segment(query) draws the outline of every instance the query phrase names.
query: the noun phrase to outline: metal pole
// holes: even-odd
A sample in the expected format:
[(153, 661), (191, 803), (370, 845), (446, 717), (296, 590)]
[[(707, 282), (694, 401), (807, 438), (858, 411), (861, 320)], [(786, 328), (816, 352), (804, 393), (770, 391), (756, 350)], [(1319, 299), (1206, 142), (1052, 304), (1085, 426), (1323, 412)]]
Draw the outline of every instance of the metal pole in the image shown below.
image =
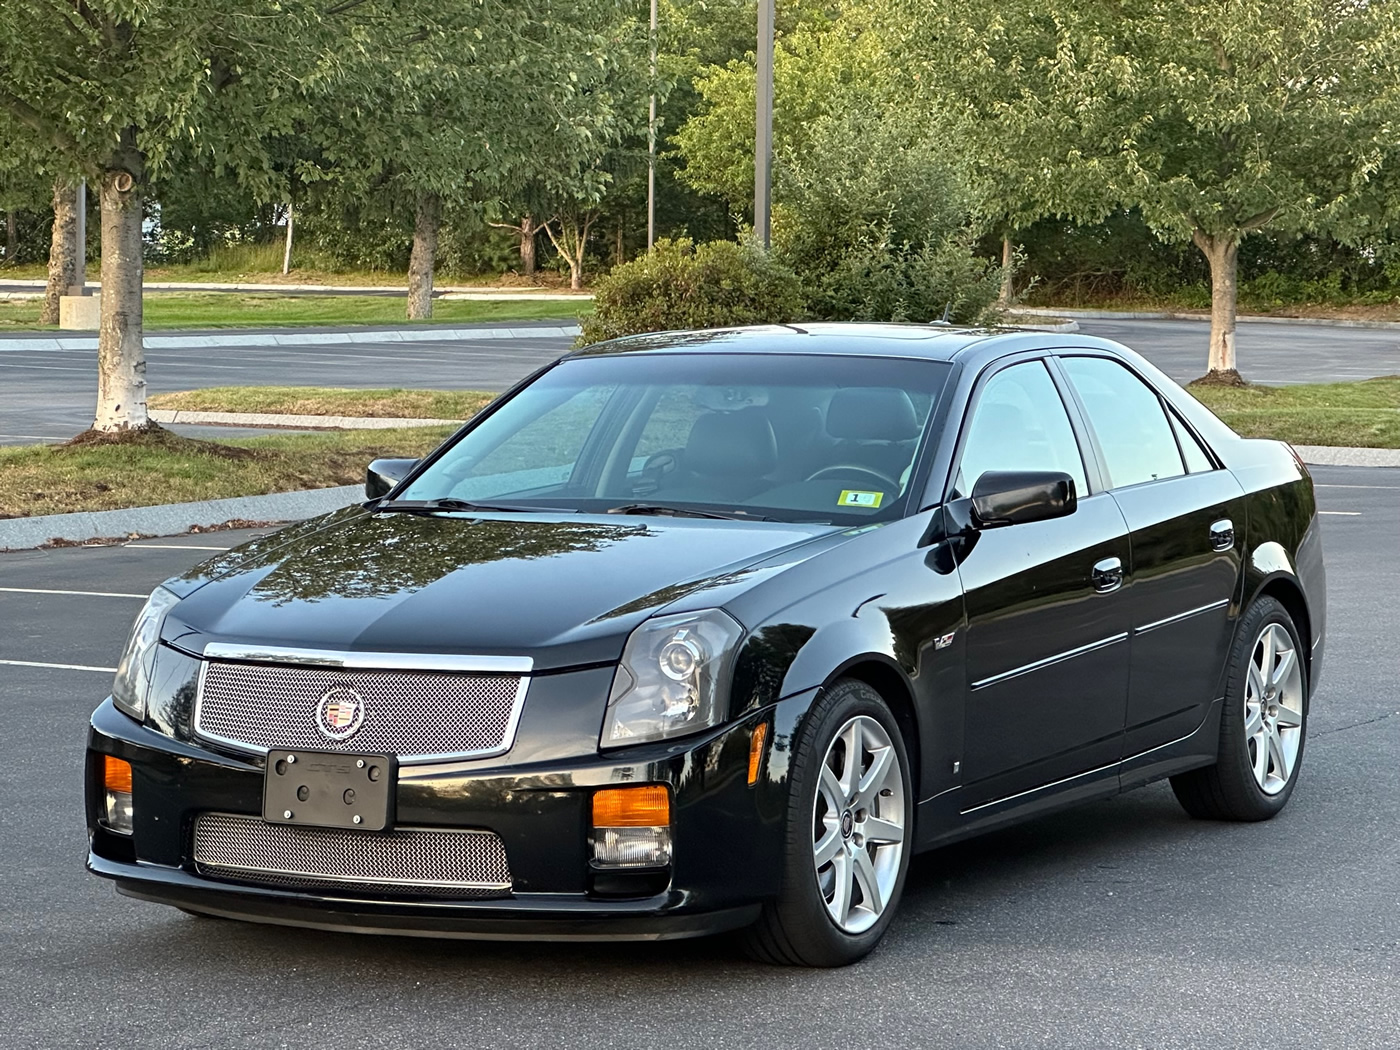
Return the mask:
[(648, 139), (648, 192), (647, 209), (648, 213), (647, 246), (648, 252), (652, 249), (655, 239), (655, 170), (656, 148), (656, 97), (654, 91), (654, 83), (657, 71), (658, 0), (650, 0), (650, 73), (653, 83), (653, 91), (650, 97), (649, 108)]
[(758, 38), (757, 57), (754, 232), (765, 249), (771, 242), (771, 179), (775, 0), (758, 0)]
[(285, 275), (289, 274), (293, 240), (293, 230), (294, 226), (293, 207), (289, 201), (287, 208), (287, 229), (282, 274)]
[(79, 180), (76, 192), (75, 207), (76, 223), (75, 221), (76, 261), (75, 286), (69, 290), (69, 295), (86, 295), (86, 180)]

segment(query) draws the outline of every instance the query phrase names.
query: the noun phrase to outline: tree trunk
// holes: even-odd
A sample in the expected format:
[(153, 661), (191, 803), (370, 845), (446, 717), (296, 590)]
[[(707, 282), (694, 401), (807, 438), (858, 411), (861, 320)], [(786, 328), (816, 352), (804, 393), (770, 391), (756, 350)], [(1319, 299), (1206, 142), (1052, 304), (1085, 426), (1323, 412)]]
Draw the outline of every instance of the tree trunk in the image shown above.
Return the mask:
[(435, 193), (420, 193), (416, 205), (413, 241), (410, 259), (407, 313), (408, 320), (429, 320), (432, 316), (432, 300), (435, 258), (440, 224), (440, 199)]
[(572, 290), (581, 290), (582, 286), (582, 259), (581, 254), (577, 260), (572, 258), (568, 260), (570, 267), (570, 286)]
[(66, 179), (57, 179), (53, 191), (53, 211), (54, 217), (45, 296), (40, 316), (40, 325), (56, 325), (59, 321), (59, 297), (68, 294), (69, 287), (77, 283), (78, 277), (76, 195), (76, 184)]
[(13, 263), (17, 250), (17, 213), (12, 209), (7, 211), (6, 218), (6, 240), (5, 259), (6, 263)]
[(519, 226), (521, 269), (523, 275), (529, 277), (535, 275), (537, 263), (537, 238), (538, 228), (532, 215), (527, 213), (522, 218)]
[(142, 208), (144, 185), (144, 159), (135, 146), (135, 130), (129, 127), (121, 134), (121, 147), (103, 171), (100, 190), (101, 220), (101, 300), (98, 351), (99, 390), (93, 430), (112, 432), (146, 428), (149, 424), (146, 397), (146, 366), (143, 343), (142, 262)]
[(1237, 369), (1235, 340), (1236, 330), (1238, 284), (1237, 280), (1239, 235), (1235, 233), (1215, 235), (1198, 230), (1193, 232), (1193, 241), (1206, 257), (1210, 267), (1212, 283), (1211, 326), (1207, 374), (1204, 378), (1214, 382), (1241, 386), (1244, 382)]
[(1009, 230), (1001, 235), (1001, 293), (997, 298), (997, 303), (1002, 306), (1011, 306), (1011, 300), (1016, 296), (1016, 287), (1011, 267), (1012, 252), (1011, 243), (1011, 234)]

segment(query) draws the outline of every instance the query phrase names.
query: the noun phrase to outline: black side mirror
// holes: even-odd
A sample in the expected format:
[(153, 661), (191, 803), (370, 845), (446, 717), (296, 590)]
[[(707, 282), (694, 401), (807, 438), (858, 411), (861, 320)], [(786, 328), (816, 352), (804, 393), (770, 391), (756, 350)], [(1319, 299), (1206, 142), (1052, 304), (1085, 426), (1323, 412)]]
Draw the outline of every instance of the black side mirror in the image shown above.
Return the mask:
[(371, 462), (367, 470), (365, 486), (366, 499), (377, 499), (386, 495), (409, 474), (418, 463), (416, 459), (382, 458)]
[(1074, 480), (1066, 473), (1046, 471), (987, 471), (980, 476), (974, 486), (971, 499), (973, 523), (979, 530), (1032, 522), (1065, 516), (1075, 511), (1077, 498)]

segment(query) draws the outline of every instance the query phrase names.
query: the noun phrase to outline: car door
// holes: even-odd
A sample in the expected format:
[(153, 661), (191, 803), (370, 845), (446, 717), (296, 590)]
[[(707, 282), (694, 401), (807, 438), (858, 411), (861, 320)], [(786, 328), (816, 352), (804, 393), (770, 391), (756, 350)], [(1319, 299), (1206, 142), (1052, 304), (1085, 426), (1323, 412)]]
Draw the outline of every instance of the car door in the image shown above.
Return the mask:
[(1246, 498), (1231, 472), (1219, 468), (1192, 432), (1148, 384), (1124, 364), (1102, 356), (1062, 356), (1059, 361), (1083, 407), (1107, 477), (1107, 483), (1129, 526), (1131, 561), (1125, 590), (1131, 611), (1131, 669), (1124, 746), (1127, 758), (1191, 734), (1201, 723), (1219, 690), (1236, 610)]
[(962, 765), (964, 811), (1087, 772), (1113, 766), (1120, 757), (1128, 678), (1128, 611), (1118, 588), (1129, 557), (1126, 523), (1112, 497), (1091, 488), (1074, 426), (1047, 364), (1038, 359), (1008, 365), (984, 380), (975, 398), (956, 460), (949, 500), (965, 497), (985, 470), (1055, 470), (1072, 475), (1079, 498), (1076, 509), (1066, 517), (979, 531), (958, 566), (967, 614), (964, 758)]

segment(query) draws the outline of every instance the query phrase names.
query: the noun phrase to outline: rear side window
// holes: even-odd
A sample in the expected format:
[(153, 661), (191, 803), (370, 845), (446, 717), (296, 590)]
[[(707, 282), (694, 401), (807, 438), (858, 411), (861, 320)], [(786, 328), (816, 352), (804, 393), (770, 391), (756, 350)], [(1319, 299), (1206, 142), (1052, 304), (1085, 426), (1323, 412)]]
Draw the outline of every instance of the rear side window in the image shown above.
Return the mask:
[(955, 482), (954, 498), (970, 495), (979, 477), (987, 471), (1055, 471), (1070, 474), (1080, 495), (1087, 495), (1087, 484), (1081, 456), (1064, 404), (1043, 362), (1033, 361), (1008, 367), (992, 376), (977, 399)]
[(1102, 358), (1068, 357), (1060, 360), (1079, 395), (1099, 442), (1110, 478), (1110, 486), (1116, 488), (1183, 475), (1186, 471), (1171, 424), (1157, 394), (1131, 371), (1117, 362)]
[(1215, 469), (1213, 464), (1198, 441), (1177, 417), (1169, 412), (1169, 417), (1177, 438), (1179, 446), (1183, 455), (1188, 473), (1195, 474), (1209, 471)]

